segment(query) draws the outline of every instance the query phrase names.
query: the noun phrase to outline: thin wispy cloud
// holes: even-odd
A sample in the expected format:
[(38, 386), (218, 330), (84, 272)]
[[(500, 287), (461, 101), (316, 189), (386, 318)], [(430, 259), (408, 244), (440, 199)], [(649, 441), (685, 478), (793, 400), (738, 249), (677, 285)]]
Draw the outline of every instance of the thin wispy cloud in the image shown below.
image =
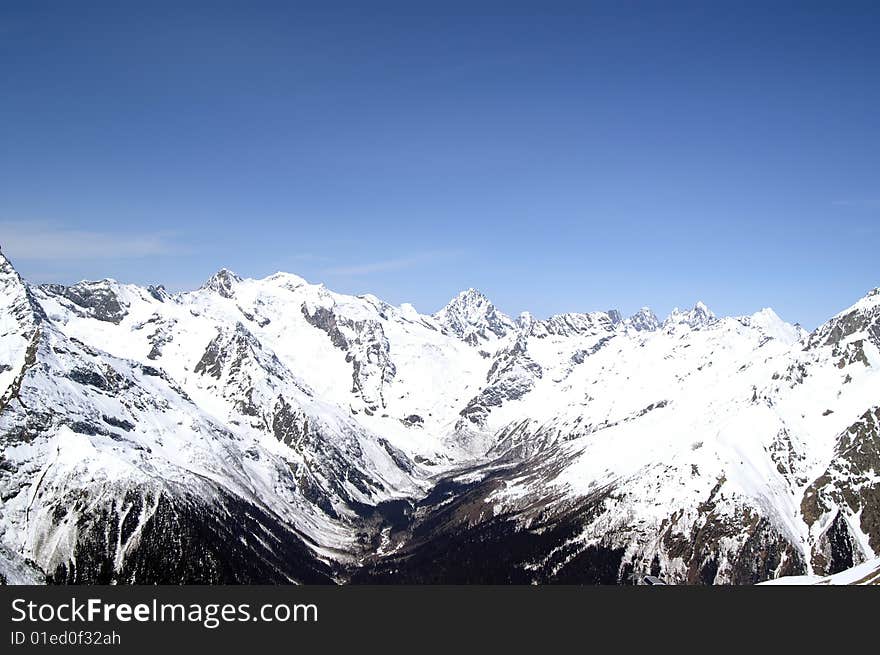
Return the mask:
[(129, 233), (70, 229), (48, 222), (0, 221), (0, 247), (17, 260), (83, 260), (148, 257), (185, 254), (189, 249), (176, 240), (174, 234), (167, 232)]
[(353, 276), (360, 276), (409, 269), (442, 260), (453, 258), (461, 255), (463, 251), (435, 251), (418, 253), (404, 257), (391, 258), (367, 263), (326, 268), (321, 272), (326, 275)]

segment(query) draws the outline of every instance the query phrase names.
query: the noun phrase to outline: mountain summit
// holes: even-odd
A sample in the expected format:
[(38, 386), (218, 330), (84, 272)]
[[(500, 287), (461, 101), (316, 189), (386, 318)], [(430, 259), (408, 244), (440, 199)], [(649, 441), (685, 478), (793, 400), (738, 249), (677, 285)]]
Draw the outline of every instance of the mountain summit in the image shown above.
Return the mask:
[(714, 313), (701, 301), (698, 301), (691, 310), (687, 311), (679, 310), (676, 306), (662, 324), (665, 327), (680, 325), (685, 325), (691, 328), (698, 329), (706, 327), (716, 320)]
[(475, 289), (471, 288), (460, 293), (448, 303), (445, 307), (435, 314), (434, 318), (450, 332), (468, 343), (476, 346), (479, 342), (502, 338), (512, 332), (516, 326), (510, 318), (498, 310), (486, 296)]
[(243, 281), (238, 275), (226, 268), (222, 268), (205, 282), (202, 288), (213, 290), (223, 297), (230, 298), (234, 296), (234, 289), (236, 284)]
[(649, 307), (644, 307), (630, 317), (627, 321), (630, 326), (637, 331), (647, 331), (649, 332), (659, 330), (662, 324), (659, 319)]

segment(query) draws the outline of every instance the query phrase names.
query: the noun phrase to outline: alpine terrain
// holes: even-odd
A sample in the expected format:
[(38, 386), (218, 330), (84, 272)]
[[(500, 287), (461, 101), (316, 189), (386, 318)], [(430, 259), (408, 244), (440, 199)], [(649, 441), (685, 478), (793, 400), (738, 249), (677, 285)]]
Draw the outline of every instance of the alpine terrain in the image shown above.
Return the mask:
[(255, 281), (222, 269), (196, 291), (180, 293), (105, 280), (68, 285), (28, 285), (0, 253), (0, 577), (6, 583), (566, 583), (637, 584), (650, 574), (670, 584), (750, 584), (794, 575), (817, 581), (880, 557), (880, 288), (872, 291), (811, 333), (783, 321), (769, 308), (748, 316), (717, 317), (702, 303), (660, 319), (648, 307), (627, 318), (616, 311), (508, 317), (477, 290), (463, 291), (436, 314), (422, 314), (410, 305), (393, 306), (373, 296), (346, 296), (283, 272)]

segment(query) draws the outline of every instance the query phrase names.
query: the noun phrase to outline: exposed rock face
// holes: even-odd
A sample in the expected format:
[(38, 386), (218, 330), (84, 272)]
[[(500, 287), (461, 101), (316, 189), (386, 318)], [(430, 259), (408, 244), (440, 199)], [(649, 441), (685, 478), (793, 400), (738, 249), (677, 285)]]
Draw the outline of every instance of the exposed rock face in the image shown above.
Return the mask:
[(474, 424), (482, 425), (491, 408), (499, 406), (506, 401), (520, 399), (534, 387), (535, 381), (543, 376), (542, 368), (528, 355), (527, 341), (520, 337), (512, 346), (501, 351), (495, 359), (487, 375), (486, 385), (478, 396), (472, 399), (461, 412), (462, 416)]
[[(193, 369), (195, 373), (208, 375), (219, 380), (225, 373), (238, 384), (247, 386), (249, 381), (238, 376), (247, 373), (246, 361), (257, 359), (258, 353), (263, 354), (261, 345), (242, 323), (237, 323), (231, 332), (220, 332), (207, 346), (201, 358)], [(267, 362), (281, 367), (280, 362), (270, 354), (265, 354)]]
[(390, 344), (379, 321), (369, 320), (353, 320), (338, 316), (331, 308), (317, 307), (312, 311), (304, 304), (301, 309), (303, 315), (310, 324), (327, 333), (334, 346), (346, 352), (346, 361), (352, 365), (352, 392), (364, 402), (368, 411), (373, 412), (386, 406), (384, 391), (396, 375), (396, 367), (391, 357)]
[(156, 300), (160, 302), (164, 302), (170, 296), (163, 285), (155, 286), (151, 285), (147, 287), (147, 292)]
[[(669, 580), (679, 583), (708, 585), (719, 584), (751, 584), (782, 575), (798, 575), (806, 572), (806, 565), (799, 550), (766, 519), (758, 516), (746, 507), (735, 515), (717, 514), (712, 506), (704, 518), (692, 524), (688, 532), (666, 532), (663, 537), (663, 554), (670, 563), (683, 565), (678, 571), (672, 570), (666, 573)], [(674, 523), (678, 517), (672, 516), (669, 522)]]
[(819, 575), (837, 573), (862, 562), (872, 556), (854, 533), (855, 530), (866, 536), (867, 544), (874, 552), (880, 551), (880, 480), (876, 474), (880, 469), (880, 408), (874, 407), (839, 436), (832, 461), (827, 470), (809, 486), (804, 495), (801, 507), (805, 520), (812, 530), (816, 543), (812, 566)]
[(371, 411), (375, 411), (379, 406), (383, 408), (387, 406), (383, 391), (396, 375), (396, 368), (391, 358), (389, 342), (384, 333), (381, 323), (374, 321), (355, 322), (352, 327), (356, 336), (346, 357), (352, 364), (352, 391), (363, 399)]
[(342, 350), (346, 351), (351, 347), (347, 338), (340, 328), (336, 315), (331, 308), (320, 306), (310, 311), (306, 304), (302, 304), (301, 311), (308, 322), (315, 327), (327, 333), (334, 346)]
[(98, 320), (118, 324), (127, 315), (127, 307), (124, 302), (120, 300), (116, 283), (111, 280), (103, 280), (98, 282), (81, 282), (73, 286), (51, 285), (43, 285), (39, 288), (50, 296), (54, 296), (61, 302), (79, 316), (89, 317)]
[(808, 347), (815, 347), (819, 345), (837, 346), (848, 337), (858, 333), (866, 335), (874, 346), (880, 347), (880, 299), (880, 289), (874, 289), (859, 303), (849, 310), (835, 317), (812, 334), (808, 342)]
[(152, 320), (147, 323), (153, 322), (155, 326), (147, 338), (151, 348), (147, 356), (148, 360), (156, 360), (160, 358), (162, 354), (162, 350), (166, 345), (174, 340), (174, 334), (173, 332), (176, 321), (162, 321), (157, 315), (155, 321)]
[(571, 364), (583, 364), (587, 358), (595, 354), (609, 343), (614, 337), (614, 335), (609, 335), (601, 338), (588, 348), (575, 351), (570, 358)]

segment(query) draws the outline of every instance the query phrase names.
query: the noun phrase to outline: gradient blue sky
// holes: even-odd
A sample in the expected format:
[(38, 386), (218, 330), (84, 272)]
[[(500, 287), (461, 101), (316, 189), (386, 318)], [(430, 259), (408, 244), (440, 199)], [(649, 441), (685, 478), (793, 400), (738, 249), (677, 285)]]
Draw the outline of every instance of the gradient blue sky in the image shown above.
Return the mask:
[(628, 313), (647, 303), (659, 313), (702, 299), (719, 314), (739, 314), (772, 305), (783, 318), (812, 327), (880, 284), (880, 10), (877, 3), (469, 2), (192, 4), (7, 1), (0, 4), (0, 243), (24, 276), (39, 282), (106, 277), (192, 289), (222, 265), (256, 278), (284, 269), (344, 292), (372, 292), (394, 303), (413, 302), (421, 311), (435, 311), (462, 287), (479, 287), (511, 315), (527, 309), (538, 315), (616, 307)]

